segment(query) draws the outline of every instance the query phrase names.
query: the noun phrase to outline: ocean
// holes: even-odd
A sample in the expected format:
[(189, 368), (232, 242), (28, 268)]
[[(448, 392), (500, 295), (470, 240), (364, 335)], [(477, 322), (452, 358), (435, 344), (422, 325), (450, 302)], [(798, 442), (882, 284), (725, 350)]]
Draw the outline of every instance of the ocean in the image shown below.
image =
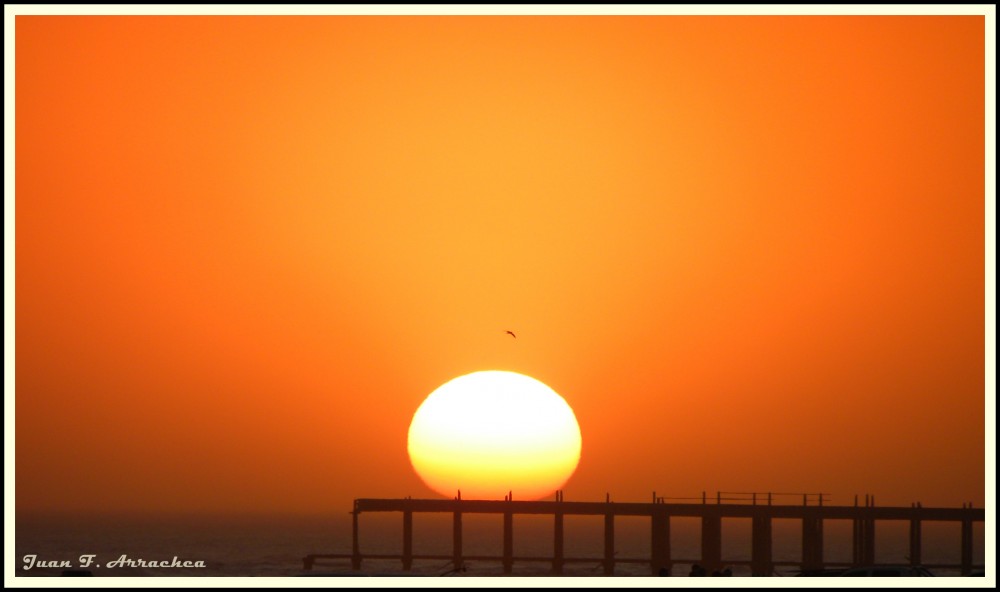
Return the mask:
[[(319, 559), (311, 572), (303, 569), (303, 558), (310, 554), (351, 553), (351, 516), (347, 513), (318, 516), (288, 515), (241, 515), (237, 516), (16, 514), (15, 548), (17, 577), (61, 576), (67, 567), (79, 569), (81, 555), (93, 555), (88, 570), (95, 576), (165, 577), (355, 575), (348, 559)], [(566, 564), (564, 576), (602, 576), (603, 517), (567, 515), (564, 526), (565, 557), (589, 558), (586, 562)], [(403, 572), (400, 560), (364, 560), (361, 575), (386, 576), (504, 576), (500, 561), (468, 561), (464, 573), (453, 573), (450, 560), (415, 560), (411, 572)], [(402, 549), (402, 520), (399, 514), (361, 514), (360, 545), (363, 554), (399, 554)], [(451, 514), (415, 514), (413, 520), (413, 554), (450, 555), (452, 550)], [(470, 555), (502, 555), (502, 519), (500, 515), (463, 515), (463, 553)], [(544, 516), (514, 516), (514, 556), (550, 557), (553, 546), (552, 518)], [(615, 555), (617, 559), (649, 558), (651, 548), (649, 518), (619, 517), (615, 524)], [(927, 564), (960, 562), (958, 524), (926, 523), (923, 529), (923, 561)], [(876, 535), (876, 561), (880, 563), (907, 563), (908, 523), (881, 523)], [(671, 522), (671, 549), (674, 559), (696, 558), (700, 552), (700, 524), (696, 518), (674, 518)], [(723, 523), (723, 561), (750, 559), (750, 519), (726, 519)], [(800, 524), (795, 520), (774, 520), (774, 561), (794, 561), (801, 556)], [(851, 524), (847, 521), (826, 521), (824, 528), (824, 558), (829, 561), (850, 561)], [(514, 562), (512, 576), (550, 576), (551, 564), (544, 562)], [(618, 563), (614, 575), (621, 577), (650, 576), (649, 565)], [(973, 564), (984, 565), (984, 532), (981, 522), (974, 531)], [(794, 576), (797, 566), (780, 566), (775, 576)], [(677, 564), (672, 575), (686, 577), (690, 564)], [(749, 576), (749, 568), (733, 565), (733, 576)], [(953, 576), (958, 572), (932, 568), (936, 575)]]

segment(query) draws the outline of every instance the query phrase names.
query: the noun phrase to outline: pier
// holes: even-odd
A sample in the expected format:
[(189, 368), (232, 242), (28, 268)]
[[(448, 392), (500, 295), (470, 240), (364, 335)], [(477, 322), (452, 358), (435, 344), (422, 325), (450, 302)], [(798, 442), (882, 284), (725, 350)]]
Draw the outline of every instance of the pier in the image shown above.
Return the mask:
[[(550, 562), (553, 574), (562, 574), (566, 563), (601, 563), (604, 575), (614, 575), (615, 565), (621, 563), (648, 563), (652, 575), (670, 574), (675, 564), (699, 564), (710, 573), (727, 565), (747, 565), (754, 576), (771, 576), (776, 566), (799, 566), (803, 571), (875, 564), (875, 532), (879, 521), (909, 521), (909, 563), (914, 566), (955, 569), (968, 576), (973, 568), (973, 523), (985, 521), (985, 510), (965, 503), (962, 508), (931, 508), (916, 504), (906, 507), (875, 507), (873, 496), (866, 496), (862, 505), (856, 496), (853, 506), (824, 505), (824, 494), (719, 493), (713, 498), (665, 498), (654, 495), (649, 503), (612, 502), (609, 495), (604, 502), (564, 501), (562, 493), (557, 492), (555, 501), (514, 501), (511, 496), (502, 500), (425, 499), (355, 499), (352, 513), (353, 532), (351, 554), (315, 554), (304, 557), (304, 569), (311, 570), (318, 559), (349, 559), (353, 570), (360, 570), (364, 559), (392, 559), (401, 561), (403, 570), (410, 571), (414, 560), (446, 560), (460, 570), (466, 561), (496, 561), (501, 563), (505, 574), (510, 574), (515, 562)], [(360, 515), (373, 512), (398, 512), (402, 515), (403, 535), (401, 554), (363, 554), (359, 545)], [(552, 557), (516, 557), (513, 553), (513, 515), (547, 515), (553, 518), (554, 540)], [(499, 514), (503, 516), (503, 543), (501, 556), (465, 555), (462, 543), (462, 517), (467, 514)], [(452, 515), (452, 555), (418, 555), (413, 553), (413, 513), (443, 513)], [(960, 523), (960, 564), (929, 565), (921, 563), (922, 525), (931, 521)], [(601, 516), (604, 520), (603, 554), (598, 557), (565, 557), (564, 552), (564, 520), (565, 516)], [(651, 554), (649, 558), (616, 558), (615, 552), (614, 521), (619, 516), (650, 517)], [(747, 561), (722, 560), (722, 522), (723, 518), (750, 518), (752, 526), (751, 560)], [(795, 519), (801, 521), (801, 559), (797, 561), (772, 561), (772, 521), (776, 519)], [(824, 561), (823, 526), (825, 520), (850, 520), (853, 525), (851, 563)], [(701, 551), (699, 557), (676, 558), (671, 555), (670, 522), (674, 517), (701, 519)], [(776, 497), (790, 495), (801, 496), (801, 503), (774, 504)], [(696, 500), (680, 503), (668, 500)]]

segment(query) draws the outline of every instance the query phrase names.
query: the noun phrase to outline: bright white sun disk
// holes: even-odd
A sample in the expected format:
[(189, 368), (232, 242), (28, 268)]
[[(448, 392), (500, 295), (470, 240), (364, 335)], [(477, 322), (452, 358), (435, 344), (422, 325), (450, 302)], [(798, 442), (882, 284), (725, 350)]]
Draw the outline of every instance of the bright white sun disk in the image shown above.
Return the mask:
[(459, 489), (465, 499), (501, 499), (511, 490), (517, 499), (538, 499), (558, 489), (569, 479), (578, 464), (581, 448), (580, 429), (572, 410), (563, 398), (542, 382), (517, 373), (504, 371), (481, 371), (455, 378), (432, 392), (416, 411), (410, 426), (408, 440), (409, 455), (414, 468), (427, 485), (439, 493), (452, 498)]

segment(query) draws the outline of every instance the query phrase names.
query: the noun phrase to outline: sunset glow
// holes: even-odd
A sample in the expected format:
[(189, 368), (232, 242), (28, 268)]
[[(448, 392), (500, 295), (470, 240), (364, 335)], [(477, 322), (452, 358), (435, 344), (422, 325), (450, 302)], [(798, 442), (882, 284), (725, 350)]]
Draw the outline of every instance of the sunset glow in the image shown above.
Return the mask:
[[(989, 184), (986, 20), (981, 16), (29, 16), (16, 17), (14, 102), (16, 205), (16, 319), (9, 375), (16, 376), (16, 507), (26, 511), (339, 512), (358, 498), (475, 495), (526, 499), (558, 487), (577, 500), (700, 496), (703, 491), (824, 491), (838, 504), (872, 491), (882, 504), (985, 504), (992, 400), (989, 347)], [(506, 430), (472, 446), (457, 443), (468, 418), (504, 419), (505, 407), (435, 418), (453, 431), (425, 434), (413, 412), (445, 381), (481, 369), (512, 369), (550, 385), (569, 402), (587, 443), (578, 464), (568, 418), (550, 442), (547, 422), (525, 439)], [(564, 417), (539, 413), (532, 395), (514, 389), (525, 423)], [(522, 455), (540, 460), (522, 481)]]
[(534, 379), (517, 373), (500, 371), (481, 371), (456, 378), (436, 389), (418, 408), (409, 429), (408, 448), (413, 467), (429, 487), (443, 495), (454, 497), (460, 489), (464, 499), (501, 499), (511, 491), (519, 499), (537, 499), (552, 492), (563, 484), (576, 468), (581, 453), (581, 433), (572, 410), (563, 398), (546, 385)]

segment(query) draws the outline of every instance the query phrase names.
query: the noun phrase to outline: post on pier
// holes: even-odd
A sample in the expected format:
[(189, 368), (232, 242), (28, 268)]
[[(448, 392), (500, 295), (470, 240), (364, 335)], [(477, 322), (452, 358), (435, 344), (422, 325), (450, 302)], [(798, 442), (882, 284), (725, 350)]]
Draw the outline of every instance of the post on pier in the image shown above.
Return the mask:
[(854, 506), (858, 509), (853, 520), (853, 532), (852, 541), (853, 545), (852, 562), (853, 566), (868, 565), (874, 564), (875, 521), (869, 509), (873, 500), (866, 494), (864, 509), (858, 508), (856, 499)]
[(772, 558), (772, 525), (770, 515), (765, 511), (757, 510), (752, 517), (752, 534), (751, 567), (752, 576), (771, 576), (773, 571)]
[(856, 517), (852, 521), (852, 566), (858, 566), (862, 564), (864, 555), (862, 529), (863, 520)]
[(670, 515), (664, 510), (656, 508), (650, 518), (652, 539), (650, 543), (651, 554), (650, 561), (650, 568), (652, 575), (657, 576), (663, 573), (670, 575), (671, 568), (670, 561)]
[(359, 542), (359, 512), (355, 501), (355, 506), (352, 512), (352, 569), (356, 571), (361, 569), (361, 556)]
[(613, 575), (614, 571), (614, 515), (610, 509), (605, 513), (604, 528), (604, 559), (603, 566), (605, 575)]
[(909, 553), (910, 565), (915, 566), (922, 564), (922, 523), (919, 515), (915, 514), (910, 520), (909, 531)]
[(671, 567), (670, 528), (670, 519), (669, 514), (658, 508), (653, 511), (651, 519), (651, 572), (653, 576), (659, 576), (662, 570), (666, 569), (669, 575)]
[(412, 566), (412, 537), (413, 533), (412, 518), (412, 510), (403, 510), (403, 547), (402, 562), (404, 571), (409, 571)]
[(875, 563), (875, 548), (876, 526), (876, 521), (874, 517), (870, 515), (865, 519), (864, 548), (864, 565), (871, 565)]
[(503, 571), (506, 575), (512, 572), (513, 558), (513, 516), (512, 511), (508, 510), (503, 513)]
[(971, 518), (963, 518), (961, 522), (961, 574), (968, 577), (971, 573), (972, 567), (973, 535), (973, 523)]
[(453, 566), (455, 570), (461, 570), (463, 566), (462, 547), (463, 547), (462, 536), (462, 514), (459, 510), (453, 513)]
[(554, 543), (553, 566), (553, 572), (556, 574), (563, 574), (564, 554), (563, 540), (564, 538), (564, 517), (562, 512), (556, 511), (554, 515)]
[(703, 567), (710, 572), (721, 568), (721, 515), (717, 512), (712, 512), (706, 511), (702, 517), (702, 534), (701, 539), (702, 555), (701, 559)]
[(806, 570), (819, 569), (823, 567), (823, 520), (817, 515), (812, 515), (808, 513), (802, 518), (802, 568)]

